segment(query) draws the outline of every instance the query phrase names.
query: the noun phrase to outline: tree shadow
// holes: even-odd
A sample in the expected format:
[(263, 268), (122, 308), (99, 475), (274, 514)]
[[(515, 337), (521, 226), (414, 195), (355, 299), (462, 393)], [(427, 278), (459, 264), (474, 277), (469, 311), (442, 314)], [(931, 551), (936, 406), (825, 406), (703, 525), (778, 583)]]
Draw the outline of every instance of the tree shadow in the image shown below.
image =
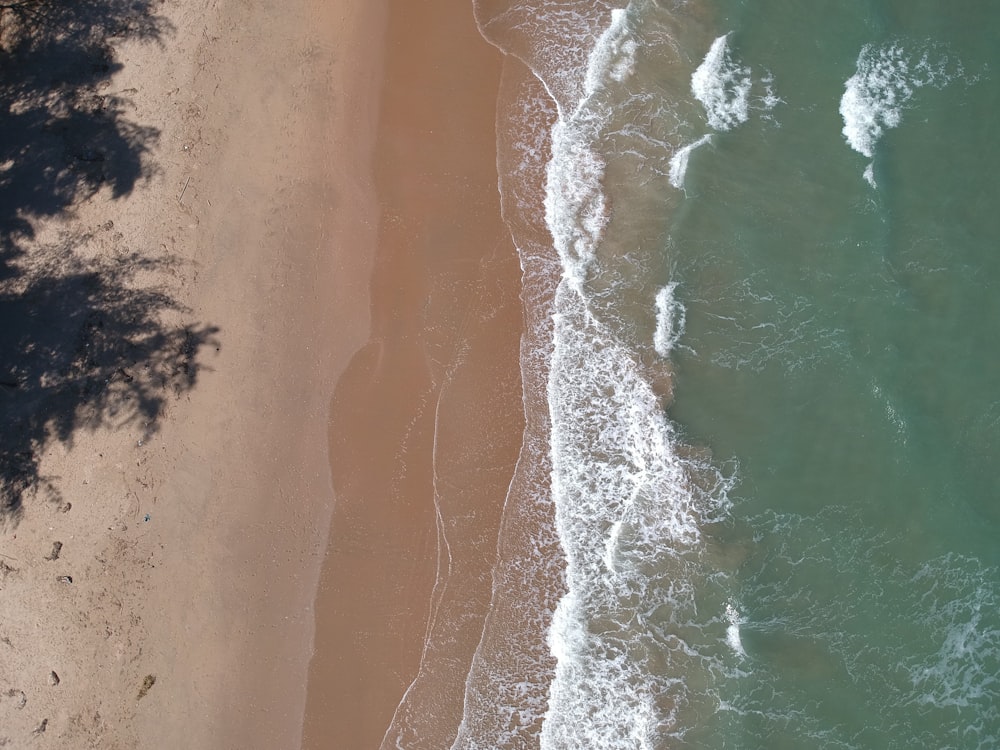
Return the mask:
[(160, 132), (129, 120), (125, 115), (127, 100), (105, 93), (121, 64), (115, 60), (113, 41), (127, 38), (159, 43), (172, 28), (152, 10), (157, 0), (0, 0), (0, 526), (18, 522), (25, 499), (48, 485), (39, 472), (41, 452), (53, 441), (70, 442), (76, 430), (108, 425), (140, 424), (145, 434), (153, 431), (165, 400), (194, 386), (199, 370), (197, 356), (202, 346), (215, 343), (216, 328), (204, 325), (168, 325), (165, 320), (182, 320), (188, 313), (165, 287), (148, 283), (177, 262), (173, 258), (146, 259), (135, 254), (112, 259), (84, 260), (76, 251), (92, 237), (84, 233), (67, 234), (56, 243), (41, 243), (35, 232), (43, 219), (72, 215), (73, 207), (105, 190), (112, 199), (124, 197), (152, 173), (148, 155)]

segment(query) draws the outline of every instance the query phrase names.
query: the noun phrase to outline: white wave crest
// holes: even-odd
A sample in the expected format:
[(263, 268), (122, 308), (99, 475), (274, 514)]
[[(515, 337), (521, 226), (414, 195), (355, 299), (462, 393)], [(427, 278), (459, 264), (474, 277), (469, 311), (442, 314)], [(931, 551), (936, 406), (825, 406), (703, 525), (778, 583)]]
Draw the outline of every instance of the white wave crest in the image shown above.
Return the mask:
[[(878, 46), (865, 44), (858, 57), (855, 74), (845, 82), (845, 90), (840, 102), (839, 110), (844, 122), (842, 133), (852, 149), (869, 158), (873, 158), (876, 145), (886, 130), (897, 127), (900, 123), (905, 109), (918, 89), (927, 86), (942, 88), (963, 73), (961, 65), (952, 62), (948, 57), (928, 49), (913, 54), (897, 43)], [(874, 178), (870, 171), (866, 171), (866, 180), (874, 186)]]
[(743, 646), (740, 630), (740, 626), (743, 621), (742, 615), (737, 607), (733, 602), (726, 603), (725, 613), (728, 624), (726, 634), (726, 639), (727, 643), (734, 652), (741, 656), (746, 656), (746, 652)]
[(675, 152), (670, 161), (669, 178), (670, 184), (677, 189), (682, 190), (684, 185), (684, 181), (690, 155), (694, 150), (711, 141), (711, 135), (706, 134), (699, 139), (682, 147)]
[(580, 289), (609, 218), (609, 208), (603, 185), (606, 164), (593, 145), (609, 113), (594, 99), (609, 81), (621, 82), (630, 72), (634, 64), (637, 44), (628, 33), (625, 10), (613, 10), (610, 25), (600, 37), (589, 60), (584, 85), (584, 95), (571, 115), (560, 118), (552, 132), (552, 157), (548, 165), (545, 206), (547, 223), (564, 268), (564, 275), (576, 289)]
[(654, 348), (661, 357), (668, 357), (683, 334), (686, 320), (685, 308), (676, 298), (675, 291), (678, 285), (675, 281), (659, 289), (655, 299), (656, 311), (656, 326), (654, 336)]
[(696, 99), (704, 105), (710, 127), (720, 131), (727, 131), (747, 121), (749, 114), (750, 93), (752, 86), (751, 69), (733, 62), (728, 47), (728, 34), (716, 39), (702, 62), (692, 75), (691, 90)]

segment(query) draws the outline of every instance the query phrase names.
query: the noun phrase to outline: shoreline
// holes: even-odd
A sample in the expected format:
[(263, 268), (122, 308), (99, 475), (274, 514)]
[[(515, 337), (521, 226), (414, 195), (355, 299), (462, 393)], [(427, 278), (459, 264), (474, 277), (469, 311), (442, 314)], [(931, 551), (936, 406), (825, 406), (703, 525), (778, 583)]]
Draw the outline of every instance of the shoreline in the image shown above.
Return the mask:
[(454, 735), (461, 720), (465, 681), (489, 605), (500, 518), (521, 442), (524, 423), (519, 356), (522, 322), (519, 260), (501, 216), (497, 185), (495, 121), (502, 57), (480, 34), (468, 0), (437, 0), (428, 7), (390, 6), (387, 20), (385, 69), (374, 163), (381, 219), (372, 288), (372, 335), (338, 383), (331, 405), (330, 460), (336, 497), (329, 544), (316, 606), (317, 633), (309, 683), (303, 748), (369, 748), (394, 738), (410, 747), (437, 747)]

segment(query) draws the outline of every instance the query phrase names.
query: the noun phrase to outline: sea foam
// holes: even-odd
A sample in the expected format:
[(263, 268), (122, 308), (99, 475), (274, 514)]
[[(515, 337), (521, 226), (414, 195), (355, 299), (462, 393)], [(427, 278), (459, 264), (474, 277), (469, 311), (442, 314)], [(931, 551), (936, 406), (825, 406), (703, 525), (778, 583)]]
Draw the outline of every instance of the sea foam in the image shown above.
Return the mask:
[(661, 357), (668, 357), (683, 334), (685, 323), (685, 311), (683, 306), (676, 298), (675, 292), (678, 285), (676, 281), (659, 289), (655, 299), (656, 313), (656, 327), (654, 335), (654, 348)]
[[(663, 414), (637, 355), (588, 312), (584, 298), (565, 283), (557, 292), (555, 346), (548, 393), (552, 418), (553, 488), (559, 534), (566, 556), (568, 593), (560, 603), (550, 631), (550, 646), (558, 661), (542, 735), (543, 749), (651, 747), (681, 725), (677, 713), (693, 700), (684, 678), (706, 668), (700, 644), (689, 639), (703, 629), (695, 599), (709, 579), (702, 562), (702, 524), (725, 513), (729, 483), (706, 463), (682, 456), (675, 429)], [(724, 642), (728, 624), (720, 620), (714, 642)]]
[(742, 622), (742, 616), (739, 610), (735, 604), (731, 602), (726, 605), (725, 612), (725, 616), (728, 623), (726, 634), (727, 643), (734, 652), (741, 656), (746, 657), (746, 652), (742, 643), (742, 639), (740, 629)]
[(704, 59), (692, 76), (691, 89), (694, 96), (704, 106), (709, 125), (718, 131), (727, 131), (747, 121), (749, 116), (750, 94), (752, 86), (751, 69), (735, 62), (729, 52), (728, 35), (716, 38)]
[[(858, 56), (855, 74), (845, 82), (845, 90), (840, 101), (839, 110), (844, 123), (842, 133), (851, 148), (870, 159), (874, 157), (876, 145), (887, 130), (897, 127), (917, 90), (927, 86), (942, 88), (963, 74), (962, 66), (932, 48), (910, 53), (900, 42), (882, 45), (865, 45)], [(874, 172), (870, 164), (864, 174), (864, 179), (875, 188)]]
[(608, 113), (593, 103), (594, 96), (608, 80), (620, 82), (634, 63), (635, 43), (630, 41), (625, 24), (627, 14), (622, 10), (613, 10), (610, 25), (600, 38), (589, 60), (581, 99), (572, 114), (560, 117), (552, 132), (552, 157), (547, 168), (546, 221), (569, 282), (579, 290), (587, 276), (587, 271), (609, 218), (609, 209), (603, 183), (606, 164), (594, 146)]
[[(631, 76), (638, 49), (624, 11), (616, 11), (590, 57), (583, 97), (572, 113), (563, 113), (553, 131), (552, 157), (547, 172), (546, 220), (563, 266), (563, 279), (556, 293), (551, 367), (547, 391), (551, 425), (552, 487), (557, 529), (565, 557), (567, 592), (557, 607), (549, 633), (549, 646), (557, 662), (540, 739), (543, 750), (653, 747), (685, 724), (678, 716), (694, 700), (687, 679), (718, 657), (703, 654), (704, 642), (725, 647), (727, 622), (720, 616), (704, 617), (694, 599), (712, 580), (704, 561), (702, 525), (727, 513), (730, 482), (703, 457), (684, 455), (674, 426), (665, 415), (637, 344), (617, 327), (620, 314), (614, 307), (622, 288), (591, 290), (591, 279), (607, 279), (608, 264), (617, 262), (610, 248), (604, 246), (610, 207), (604, 184), (606, 165), (602, 137), (618, 113), (611, 103)], [(675, 297), (676, 283), (669, 283), (657, 293), (653, 345), (661, 356), (667, 357), (684, 332), (684, 310)]]
[(996, 580), (996, 570), (984, 571), (978, 561), (956, 555), (950, 555), (926, 564), (913, 578), (914, 588), (925, 593), (927, 608), (926, 618), (937, 638), (938, 649), (921, 663), (911, 664), (909, 671), (913, 689), (912, 702), (941, 708), (973, 709), (981, 716), (988, 714), (996, 721), (1000, 702), (1000, 633), (992, 616), (1000, 606)]
[[(902, 750), (914, 747), (997, 747), (995, 728), (1000, 717), (1000, 635), (995, 615), (1000, 603), (999, 570), (972, 556), (951, 553), (917, 562), (901, 551), (914, 543), (873, 526), (865, 515), (845, 507), (829, 506), (812, 515), (768, 514), (753, 519), (762, 556), (755, 572), (745, 571), (739, 600), (726, 613), (726, 620), (739, 631), (728, 630), (730, 648), (743, 650), (747, 665), (768, 664), (768, 668), (752, 670), (750, 680), (738, 679), (721, 684), (721, 702), (744, 732), (745, 747), (764, 747), (775, 736), (784, 736), (793, 747), (856, 747), (859, 730), (867, 737), (863, 746)], [(788, 690), (788, 681), (805, 677), (819, 684), (838, 684), (850, 691), (844, 702), (868, 714), (832, 727), (819, 704), (802, 703), (800, 693)], [(947, 734), (954, 742), (939, 742)], [(819, 538), (816, 529), (829, 530)]]

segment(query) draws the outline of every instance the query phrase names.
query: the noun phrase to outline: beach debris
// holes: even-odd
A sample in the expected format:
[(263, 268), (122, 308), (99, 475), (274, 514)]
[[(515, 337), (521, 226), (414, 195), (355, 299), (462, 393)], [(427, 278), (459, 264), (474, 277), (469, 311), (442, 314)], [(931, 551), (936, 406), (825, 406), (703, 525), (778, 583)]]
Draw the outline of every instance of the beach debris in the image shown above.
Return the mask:
[(145, 676), (137, 696), (137, 700), (140, 700), (146, 696), (148, 692), (155, 683), (157, 678), (151, 674)]
[(15, 709), (19, 710), (24, 708), (27, 702), (26, 695), (24, 692), (18, 689), (11, 688), (6, 693), (6, 697), (15, 699)]
[(59, 583), (72, 584), (73, 582), (73, 577), (66, 575), (61, 576), (57, 576), (56, 579)]
[(63, 543), (59, 541), (55, 541), (53, 544), (52, 549), (50, 553), (45, 559), (49, 561), (54, 561), (58, 559), (60, 555)]
[(45, 732), (47, 727), (48, 721), (45, 717), (39, 725), (34, 731), (33, 729), (33, 734), (40, 734)]
[(151, 514), (147, 513), (144, 516), (143, 521), (145, 522), (149, 522), (151, 519)]
[[(191, 180), (190, 175), (187, 179), (177, 200), (179, 204), (182, 200), (189, 184)], [(187, 150), (187, 146), (185, 146), (185, 150)]]
[(67, 501), (63, 501), (57, 508), (58, 512), (65, 513), (69, 511), (72, 507), (72, 503)]
[(60, 684), (60, 679), (57, 673), (53, 669), (50, 673), (48, 677), (48, 682), (50, 686), (56, 686)]

